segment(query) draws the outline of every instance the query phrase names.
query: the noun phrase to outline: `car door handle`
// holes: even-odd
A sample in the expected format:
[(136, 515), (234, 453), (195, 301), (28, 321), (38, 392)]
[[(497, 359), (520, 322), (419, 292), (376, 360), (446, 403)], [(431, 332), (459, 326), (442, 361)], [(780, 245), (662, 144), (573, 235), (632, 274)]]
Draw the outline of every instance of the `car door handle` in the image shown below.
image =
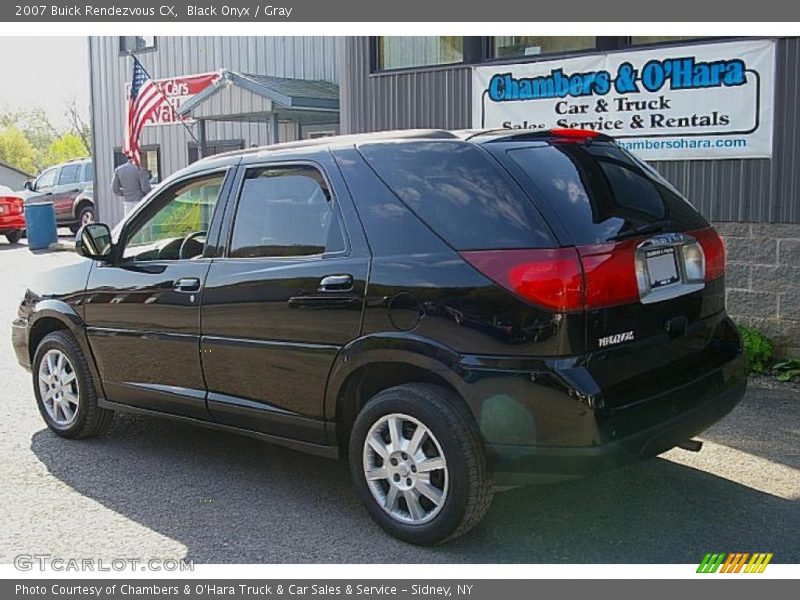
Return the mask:
[(173, 286), (173, 290), (180, 292), (196, 292), (200, 290), (200, 281), (198, 278), (190, 277), (184, 277), (186, 278), (181, 278), (176, 281)]
[(353, 279), (352, 275), (346, 274), (340, 274), (336, 275), (329, 275), (322, 278), (319, 285), (318, 291), (350, 291), (353, 287)]

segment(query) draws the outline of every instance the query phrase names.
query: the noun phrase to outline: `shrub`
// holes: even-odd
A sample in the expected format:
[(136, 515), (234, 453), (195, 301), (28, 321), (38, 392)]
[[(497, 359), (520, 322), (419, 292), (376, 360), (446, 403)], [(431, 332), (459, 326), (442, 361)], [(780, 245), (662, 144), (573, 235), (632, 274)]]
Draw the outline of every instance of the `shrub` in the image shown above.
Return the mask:
[(773, 372), (781, 382), (782, 381), (788, 382), (800, 377), (800, 358), (793, 358), (778, 362), (773, 367)]
[(773, 352), (772, 344), (762, 333), (753, 328), (745, 326), (737, 326), (743, 338), (748, 368), (751, 372), (764, 373), (767, 369), (772, 358)]

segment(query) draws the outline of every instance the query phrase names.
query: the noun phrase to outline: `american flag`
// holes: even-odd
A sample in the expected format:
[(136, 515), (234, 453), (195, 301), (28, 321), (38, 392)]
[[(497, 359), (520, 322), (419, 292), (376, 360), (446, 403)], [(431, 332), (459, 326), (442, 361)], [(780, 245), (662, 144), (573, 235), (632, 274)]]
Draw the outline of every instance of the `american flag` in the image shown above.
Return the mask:
[(123, 152), (128, 156), (133, 156), (135, 164), (140, 165), (140, 157), (139, 138), (143, 126), (158, 108), (165, 103), (170, 104), (161, 90), (141, 65), (137, 58), (133, 56), (133, 74), (128, 103), (128, 110), (125, 141), (123, 147)]

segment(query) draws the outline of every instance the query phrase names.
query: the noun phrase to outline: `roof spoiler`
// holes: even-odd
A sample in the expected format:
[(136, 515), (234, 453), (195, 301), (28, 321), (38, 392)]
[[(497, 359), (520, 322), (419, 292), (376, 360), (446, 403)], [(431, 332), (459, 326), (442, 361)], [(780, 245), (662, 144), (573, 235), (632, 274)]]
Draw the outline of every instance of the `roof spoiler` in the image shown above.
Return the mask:
[(574, 141), (585, 141), (592, 140), (614, 142), (613, 138), (603, 133), (589, 129), (567, 128), (553, 128), (551, 129), (533, 130), (511, 129), (495, 129), (470, 132), (470, 134), (463, 139), (470, 140), (480, 137), (491, 137), (492, 139), (487, 141), (503, 141), (512, 140), (519, 141), (549, 139), (558, 139)]

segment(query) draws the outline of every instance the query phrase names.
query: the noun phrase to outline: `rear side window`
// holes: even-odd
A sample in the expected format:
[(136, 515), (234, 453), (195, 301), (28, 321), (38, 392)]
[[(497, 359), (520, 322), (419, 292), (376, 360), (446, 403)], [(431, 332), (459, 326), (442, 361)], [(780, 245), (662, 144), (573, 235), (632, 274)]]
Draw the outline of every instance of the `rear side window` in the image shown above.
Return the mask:
[(62, 185), (76, 183), (79, 179), (79, 173), (81, 169), (81, 164), (72, 164), (70, 165), (66, 165), (62, 167), (58, 182), (58, 185)]
[(664, 222), (669, 230), (683, 231), (707, 226), (705, 219), (675, 190), (654, 171), (612, 143), (598, 142), (586, 144), (566, 142), (543, 143), (508, 151), (508, 155), (523, 171), (533, 185), (535, 197), (548, 205), (574, 237), (571, 241), (576, 244), (602, 243), (627, 230), (653, 223)]
[(306, 256), (344, 250), (344, 240), (339, 222), (333, 211), (330, 192), (323, 176), (316, 168), (309, 166), (252, 169), (247, 172), (237, 207), (229, 256), (240, 258)]
[(471, 144), (462, 142), (421, 141), (411, 142), (362, 145), (359, 150), (378, 175), (399, 198), (420, 218), (449, 244), (459, 251), (465, 250), (551, 247), (555, 244), (549, 231), (530, 199), (497, 164), (480, 149)]

